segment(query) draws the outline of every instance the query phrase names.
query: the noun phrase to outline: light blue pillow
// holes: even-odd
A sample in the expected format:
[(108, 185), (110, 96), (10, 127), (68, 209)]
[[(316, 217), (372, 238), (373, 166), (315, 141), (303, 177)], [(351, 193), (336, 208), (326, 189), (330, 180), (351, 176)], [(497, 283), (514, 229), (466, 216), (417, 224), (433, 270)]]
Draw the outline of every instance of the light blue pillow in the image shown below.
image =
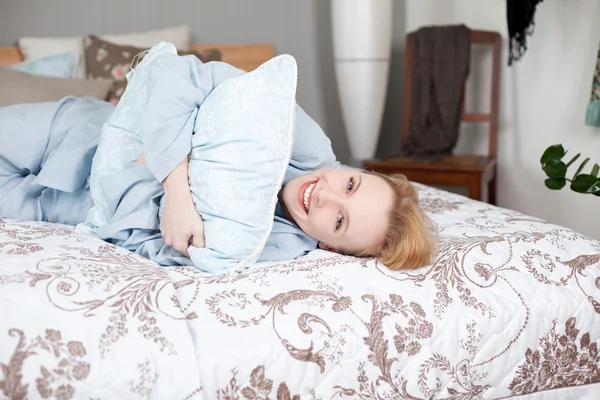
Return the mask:
[(8, 69), (19, 71), (33, 75), (42, 76), (64, 78), (75, 78), (77, 75), (77, 69), (79, 56), (77, 51), (70, 51), (27, 61), (12, 65)]
[(127, 75), (128, 83), (125, 91), (114, 111), (104, 125), (97, 151), (94, 157), (90, 178), (90, 190), (94, 205), (89, 212), (85, 223), (79, 225), (80, 230), (93, 233), (98, 227), (108, 224), (110, 214), (107, 210), (109, 203), (113, 200), (110, 195), (104, 192), (101, 183), (102, 178), (123, 170), (135, 164), (143, 151), (141, 128), (142, 118), (146, 108), (149, 65), (156, 57), (165, 54), (177, 54), (177, 50), (171, 43), (161, 42), (150, 49), (148, 53), (136, 68)]
[(245, 269), (257, 261), (271, 232), (278, 193), (281, 187), (290, 160), (294, 139), (294, 128), (296, 101), (297, 64), (291, 55), (282, 55), (269, 60), (257, 69), (237, 78), (228, 79), (215, 88), (204, 101), (196, 117), (189, 167), (189, 181), (195, 203), (204, 222), (206, 242), (206, 248), (190, 247), (188, 251), (194, 264), (209, 272), (217, 274), (231, 273)]
[[(215, 274), (229, 274), (245, 269), (257, 261), (271, 232), (277, 198), (290, 160), (293, 143), (296, 102), (297, 65), (293, 56), (283, 55), (270, 60), (252, 72), (221, 82), (204, 100), (196, 113), (189, 166), (189, 179), (193, 197), (205, 226), (206, 248), (188, 248), (192, 263), (201, 270)], [(174, 46), (163, 42), (153, 47), (138, 66), (128, 76), (128, 86), (114, 112), (104, 126), (98, 149), (95, 155), (90, 180), (90, 189), (94, 204), (80, 230), (91, 233), (109, 222), (115, 199), (103, 191), (102, 178), (123, 170), (134, 165), (142, 151), (141, 123), (146, 109), (149, 65), (157, 56), (164, 54), (177, 54)]]

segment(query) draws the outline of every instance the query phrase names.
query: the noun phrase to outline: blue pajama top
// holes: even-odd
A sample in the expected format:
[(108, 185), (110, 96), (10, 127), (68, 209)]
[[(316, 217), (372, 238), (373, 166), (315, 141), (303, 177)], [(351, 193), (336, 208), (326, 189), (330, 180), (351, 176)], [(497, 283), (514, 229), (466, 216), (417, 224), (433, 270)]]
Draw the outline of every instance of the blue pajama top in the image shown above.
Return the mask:
[[(109, 103), (93, 99), (68, 97), (57, 102), (18, 105), (0, 108), (0, 217), (74, 224), (84, 221), (92, 203), (87, 182), (90, 173), (93, 156), (98, 144), (103, 124), (114, 108)], [(170, 80), (183, 80), (205, 96), (224, 80), (245, 74), (227, 63), (213, 62), (204, 64), (195, 57), (170, 56), (152, 64), (148, 85), (168, 85)], [(341, 167), (332, 150), (330, 141), (318, 124), (297, 105), (295, 128), (295, 142), (284, 182), (317, 169)], [(135, 169), (155, 178), (154, 184), (162, 197), (162, 182), (191, 150), (191, 135), (182, 132), (172, 137), (144, 132), (144, 148), (148, 164)], [(281, 207), (277, 205), (272, 231), (259, 261), (277, 261), (297, 258), (317, 248), (317, 241), (304, 233), (293, 223), (284, 218)], [(144, 246), (130, 249), (158, 262), (155, 252)], [(191, 261), (178, 253), (179, 257), (167, 257), (168, 263), (175, 265), (190, 265)], [(112, 240), (109, 234), (104, 239), (127, 248), (126, 241)], [(157, 225), (152, 240), (162, 241)]]

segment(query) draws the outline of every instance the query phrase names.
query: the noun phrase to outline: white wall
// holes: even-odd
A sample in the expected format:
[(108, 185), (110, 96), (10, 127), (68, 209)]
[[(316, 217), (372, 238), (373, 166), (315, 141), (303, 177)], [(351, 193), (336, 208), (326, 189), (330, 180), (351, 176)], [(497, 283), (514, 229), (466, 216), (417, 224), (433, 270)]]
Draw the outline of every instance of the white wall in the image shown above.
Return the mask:
[[(299, 77), (297, 100), (307, 113), (319, 123), (331, 140), (335, 153), (342, 162), (350, 162), (351, 158), (344, 129), (336, 86), (331, 35), (330, 1), (326, 0), (179, 0), (172, 2), (161, 0), (79, 0), (75, 1), (23, 0), (0, 0), (0, 46), (12, 46), (22, 36), (73, 36), (89, 34), (122, 33), (141, 31), (185, 24), (192, 28), (192, 39), (197, 42), (208, 43), (273, 43), (277, 54), (289, 53), (294, 55), (298, 63)], [(401, 125), (401, 114), (396, 111), (402, 107), (402, 86), (397, 84), (399, 76), (393, 76), (390, 81), (393, 86), (389, 88), (383, 125), (386, 132), (391, 132), (381, 139), (378, 155), (383, 156), (392, 154), (400, 147), (399, 135), (393, 134)], [(395, 21), (392, 34), (392, 69), (402, 68), (404, 33), (404, 1), (394, 1), (393, 16)]]
[[(561, 191), (549, 191), (543, 184), (545, 177), (540, 167), (539, 158), (548, 145), (562, 143), (574, 154), (582, 152), (581, 160), (587, 156), (591, 157), (588, 173), (593, 161), (600, 163), (600, 128), (585, 127), (584, 121), (600, 39), (600, 0), (546, 0), (537, 7), (535, 32), (528, 40), (528, 49), (523, 58), (511, 67), (507, 66), (507, 51), (506, 0), (406, 0), (406, 29), (412, 31), (424, 25), (464, 23), (472, 29), (496, 30), (504, 37), (501, 77), (501, 100), (500, 105), (498, 205), (542, 218), (573, 229), (600, 240), (600, 198), (589, 195), (580, 195), (565, 188)], [(478, 74), (473, 70), (473, 74), (468, 85), (468, 105), (472, 111), (486, 109), (489, 104), (488, 74)], [(488, 144), (478, 139), (486, 135), (477, 135), (479, 128), (468, 126), (463, 129), (456, 151), (474, 150), (480, 153)], [(490, 68), (490, 53), (478, 48), (473, 54), (472, 68)]]

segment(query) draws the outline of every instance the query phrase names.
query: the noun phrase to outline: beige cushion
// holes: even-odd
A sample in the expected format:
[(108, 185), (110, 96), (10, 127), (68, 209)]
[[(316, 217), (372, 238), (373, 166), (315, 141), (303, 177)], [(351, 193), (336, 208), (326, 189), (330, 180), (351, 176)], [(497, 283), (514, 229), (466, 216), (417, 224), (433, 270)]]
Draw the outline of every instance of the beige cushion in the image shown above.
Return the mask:
[(102, 100), (106, 99), (112, 84), (112, 80), (94, 80), (72, 79), (36, 76), (17, 71), (0, 68), (0, 107), (16, 104), (56, 101), (68, 96), (83, 97), (91, 97)]
[[(191, 31), (190, 27), (185, 25), (168, 28), (146, 31), (123, 34), (117, 34), (97, 35), (102, 39), (116, 44), (147, 48), (154, 46), (161, 41), (165, 41), (171, 43), (179, 50), (188, 50), (190, 45)], [(83, 57), (83, 35), (74, 37), (24, 37), (19, 39), (19, 46), (23, 54), (26, 61), (64, 52), (77, 51), (79, 56), (78, 73), (79, 78), (85, 78), (85, 63)]]

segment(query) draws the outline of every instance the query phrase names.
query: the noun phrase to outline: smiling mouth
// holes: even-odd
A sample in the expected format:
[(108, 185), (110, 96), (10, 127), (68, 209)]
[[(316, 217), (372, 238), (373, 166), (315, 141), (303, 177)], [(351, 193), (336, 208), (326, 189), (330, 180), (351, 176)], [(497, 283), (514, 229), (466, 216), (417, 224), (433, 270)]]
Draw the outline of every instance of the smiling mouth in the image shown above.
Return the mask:
[(312, 200), (312, 193), (315, 187), (318, 180), (312, 182), (308, 182), (301, 186), (300, 190), (298, 194), (298, 199), (300, 204), (304, 209), (307, 215), (308, 215), (310, 209), (310, 205)]
[(305, 190), (303, 199), (304, 201), (304, 206), (306, 210), (307, 214), (308, 212), (310, 207), (310, 203), (312, 199), (312, 191), (316, 185), (316, 182), (311, 184)]

